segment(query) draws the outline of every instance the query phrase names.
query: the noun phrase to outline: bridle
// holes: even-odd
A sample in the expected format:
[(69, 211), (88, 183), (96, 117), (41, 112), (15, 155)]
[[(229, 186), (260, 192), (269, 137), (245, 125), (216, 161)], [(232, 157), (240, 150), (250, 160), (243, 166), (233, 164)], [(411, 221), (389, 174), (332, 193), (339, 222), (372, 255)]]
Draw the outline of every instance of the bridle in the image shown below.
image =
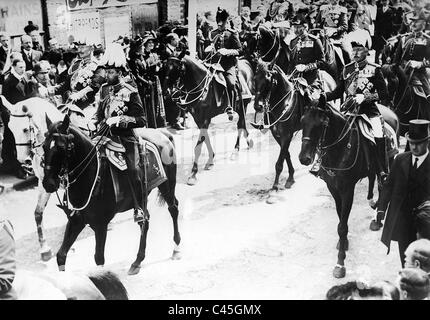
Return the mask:
[[(58, 206), (65, 211), (66, 215), (70, 218), (77, 212), (81, 211), (87, 208), (93, 196), (94, 191), (98, 181), (99, 181), (100, 167), (100, 154), (98, 150), (99, 145), (110, 129), (108, 125), (100, 130), (100, 138), (83, 160), (70, 171), (69, 168), (70, 159), (74, 150), (74, 135), (69, 133), (69, 129), (64, 133), (56, 132), (51, 135), (55, 139), (55, 144), (58, 148), (57, 144), (58, 138), (62, 138), (65, 142), (64, 146), (65, 156), (65, 160), (61, 162), (61, 167), (58, 176), (60, 180), (60, 184), (65, 188), (65, 197), (63, 202), (58, 195), (58, 189), (56, 192), (57, 198), (60, 204)], [(77, 208), (72, 205), (69, 200), (69, 190), (72, 185), (75, 184), (89, 166), (94, 157), (97, 157), (97, 169), (95, 177), (87, 199), (83, 206)], [(45, 165), (45, 170), (52, 170), (52, 166), (50, 163)], [(73, 180), (69, 178), (74, 175), (75, 176)]]
[[(316, 152), (320, 155), (318, 160), (321, 164), (321, 168), (325, 170), (330, 176), (335, 176), (335, 171), (347, 171), (353, 168), (356, 164), (358, 159), (360, 148), (360, 136), (358, 126), (356, 122), (357, 113), (351, 114), (346, 120), (346, 122), (339, 135), (334, 142), (326, 145), (324, 145), (325, 143), (327, 131), (329, 124), (329, 120), (328, 113), (333, 111), (329, 109), (324, 109), (316, 106), (312, 106), (308, 109), (318, 111), (323, 113), (325, 117), (322, 123), (323, 129), (321, 136), (320, 136), (316, 145)], [(328, 149), (332, 148), (336, 146), (348, 136), (350, 136), (352, 131), (357, 131), (357, 147), (356, 154), (354, 160), (352, 164), (348, 166), (340, 168), (341, 167), (336, 168), (324, 166), (322, 164), (322, 159), (327, 155)], [(307, 135), (302, 138), (302, 144), (305, 142), (312, 143), (313, 139)], [(348, 142), (347, 147), (349, 149), (352, 147), (351, 142)]]

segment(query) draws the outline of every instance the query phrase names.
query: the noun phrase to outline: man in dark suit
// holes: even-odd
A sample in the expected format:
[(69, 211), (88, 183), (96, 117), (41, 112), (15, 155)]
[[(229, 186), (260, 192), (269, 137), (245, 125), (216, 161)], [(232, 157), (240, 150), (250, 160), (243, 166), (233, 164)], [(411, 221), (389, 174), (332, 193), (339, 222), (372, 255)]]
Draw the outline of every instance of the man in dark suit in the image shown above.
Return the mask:
[(4, 80), (3, 70), (10, 52), (9, 43), (9, 38), (7, 34), (6, 33), (0, 32), (0, 86), (1, 86)]
[(27, 35), (23, 35), (21, 38), (22, 48), (21, 53), (25, 62), (27, 71), (33, 70), (33, 66), (38, 62), (40, 61), (43, 54), (41, 51), (39, 51), (32, 49), (33, 42), (31, 37)]
[[(14, 104), (36, 95), (37, 91), (34, 83), (29, 81), (25, 77), (25, 62), (19, 59), (15, 59), (12, 63), (11, 73), (5, 78), (3, 88), (3, 95), (10, 103)], [(8, 127), (9, 117), (9, 112), (4, 106), (0, 105), (0, 115), (2, 118), (4, 126), (4, 136), (2, 152), (1, 156), (4, 162), (3, 165), (2, 170), (15, 174), (18, 178), (25, 179), (26, 175), (16, 157), (16, 149), (14, 136)]]
[(383, 218), (388, 207), (386, 219), (381, 240), (390, 250), (390, 242), (393, 240), (398, 242), (400, 257), (403, 268), (405, 260), (405, 251), (409, 244), (417, 239), (417, 229), (414, 212), (423, 202), (430, 199), (430, 170), (429, 141), (430, 136), (429, 127), (430, 121), (419, 119), (409, 121), (409, 132), (405, 135), (409, 142), (411, 151), (400, 154), (396, 157), (392, 165), (391, 171), (386, 182), (383, 187), (378, 204), (377, 223), (380, 223)]

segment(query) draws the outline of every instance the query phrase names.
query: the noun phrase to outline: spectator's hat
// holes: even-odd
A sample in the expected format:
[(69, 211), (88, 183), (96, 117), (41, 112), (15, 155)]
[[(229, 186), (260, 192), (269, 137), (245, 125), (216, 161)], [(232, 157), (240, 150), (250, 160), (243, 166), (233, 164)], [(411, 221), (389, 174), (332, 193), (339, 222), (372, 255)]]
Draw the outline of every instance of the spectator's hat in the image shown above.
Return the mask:
[(50, 71), (51, 67), (50, 63), (46, 60), (41, 60), (34, 65), (33, 72), (35, 75), (43, 73), (46, 74)]
[(409, 142), (414, 143), (418, 143), (423, 142), (429, 139), (430, 137), (429, 127), (430, 121), (422, 119), (417, 119), (413, 120), (410, 120), (409, 123), (409, 131), (410, 132), (406, 133), (406, 138)]
[(308, 17), (309, 13), (309, 9), (307, 8), (302, 7), (297, 11), (295, 16), (294, 17), (291, 22), (292, 25), (301, 25), (306, 24), (309, 22)]
[(186, 36), (187, 36), (188, 32), (188, 26), (178, 26), (173, 29), (172, 28), (172, 32), (176, 33), (179, 37)]
[(33, 21), (28, 21), (28, 25), (24, 27), (24, 31), (26, 34), (30, 34), (32, 31), (39, 30), (39, 27), (32, 22)]
[(149, 41), (153, 41), (154, 43), (158, 40), (157, 39), (154, 35), (155, 34), (149, 33), (148, 33), (144, 35), (142, 39), (142, 44), (145, 45)]
[(112, 43), (107, 46), (107, 47), (103, 57), (100, 65), (106, 69), (117, 69), (123, 71), (121, 72), (126, 72), (127, 70), (127, 63), (125, 54), (123, 49), (121, 45), (117, 43)]
[(228, 19), (230, 15), (226, 9), (221, 9), (219, 6), (216, 15), (216, 21), (217, 23), (224, 22)]
[(430, 292), (430, 282), (429, 275), (424, 271), (420, 269), (416, 268), (406, 268), (398, 272), (400, 276), (399, 285), (401, 290), (407, 293), (408, 297), (412, 299), (423, 300), (421, 299), (427, 298)]
[(55, 45), (59, 44), (58, 43), (58, 42), (55, 38), (51, 38), (48, 42), (50, 46)]
[(260, 15), (260, 12), (258, 11), (251, 11), (250, 16), (250, 20), (253, 20)]

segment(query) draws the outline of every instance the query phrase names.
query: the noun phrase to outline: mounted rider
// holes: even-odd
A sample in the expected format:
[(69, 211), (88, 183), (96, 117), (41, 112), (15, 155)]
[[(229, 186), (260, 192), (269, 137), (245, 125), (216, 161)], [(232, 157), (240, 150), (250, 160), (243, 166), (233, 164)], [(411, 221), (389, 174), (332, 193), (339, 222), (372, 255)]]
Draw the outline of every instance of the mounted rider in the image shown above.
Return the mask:
[(116, 142), (120, 142), (126, 148), (126, 155), (127, 171), (133, 199), (134, 203), (134, 221), (140, 223), (149, 217), (146, 204), (146, 199), (143, 195), (145, 191), (140, 177), (141, 171), (146, 169), (138, 164), (140, 163), (139, 141), (133, 130), (135, 128), (145, 127), (146, 123), (143, 106), (137, 90), (134, 86), (125, 82), (124, 75), (127, 71), (125, 54), (122, 48), (119, 44), (113, 43), (106, 51), (102, 64), (106, 71), (107, 83), (102, 85), (100, 89), (100, 102), (93, 118), (89, 125), (90, 131), (96, 131), (98, 125), (106, 124), (111, 127), (109, 137)]
[(95, 97), (101, 86), (105, 81), (105, 70), (99, 66), (100, 62), (93, 55), (93, 51), (94, 47), (85, 43), (78, 43), (78, 52), (79, 56), (73, 60), (68, 70), (69, 80), (62, 84), (62, 87), (66, 90), (70, 91), (69, 100), (75, 104), (81, 109), (84, 109), (95, 102)]
[(320, 9), (319, 13), (316, 19), (316, 24), (324, 30), (324, 35), (328, 38), (339, 41), (343, 53), (343, 57), (345, 64), (349, 63), (352, 59), (352, 49), (345, 36), (348, 31), (348, 11), (346, 7), (339, 5), (339, 0), (330, 0), (330, 4), (322, 5)]
[(238, 78), (237, 57), (241, 55), (242, 49), (238, 31), (227, 27), (227, 23), (229, 18), (229, 13), (224, 9), (218, 8), (216, 19), (218, 25), (218, 29), (212, 31), (210, 35), (210, 39), (217, 53), (214, 56), (211, 62), (216, 64), (218, 61), (223, 70), (224, 76), (226, 81), (228, 101), (226, 111), (230, 121), (233, 119), (233, 112), (237, 97), (240, 93), (237, 89)]
[[(413, 101), (420, 104), (419, 110), (424, 113), (424, 118), (430, 115), (430, 82), (428, 72), (430, 65), (430, 36), (424, 32), (429, 24), (427, 15), (422, 11), (412, 17), (412, 33), (405, 38), (400, 40), (394, 59), (395, 65), (400, 66), (400, 71), (404, 72), (403, 76), (408, 87), (403, 90), (412, 89), (412, 95), (416, 97)], [(399, 99), (405, 99), (406, 91), (401, 90), (400, 94), (404, 93)], [(403, 101), (397, 101), (399, 105)]]
[(380, 65), (376, 64), (369, 59), (369, 49), (364, 45), (353, 41), (354, 61), (346, 65), (343, 72), (343, 78), (339, 85), (331, 92), (327, 93), (327, 102), (341, 98), (345, 92), (346, 99), (341, 110), (360, 115), (366, 115), (370, 121), (375, 142), (370, 151), (370, 159), (376, 166), (377, 173), (380, 178), (384, 179), (388, 172), (388, 164), (383, 126), (383, 119), (376, 104), (377, 102), (387, 106), (389, 101), (387, 87), (381, 71)]
[[(288, 74), (295, 72), (302, 74), (309, 86), (306, 94), (310, 100), (319, 101), (320, 96), (323, 92), (322, 82), (319, 78), (319, 74), (318, 70), (325, 64), (324, 59), (323, 47), (321, 41), (315, 36), (308, 33), (309, 26), (306, 14), (309, 11), (301, 9), (291, 22), (294, 27), (294, 30), (296, 37), (291, 40), (289, 47), (289, 53), (290, 59), (288, 67)], [(324, 101), (320, 102), (325, 105)]]

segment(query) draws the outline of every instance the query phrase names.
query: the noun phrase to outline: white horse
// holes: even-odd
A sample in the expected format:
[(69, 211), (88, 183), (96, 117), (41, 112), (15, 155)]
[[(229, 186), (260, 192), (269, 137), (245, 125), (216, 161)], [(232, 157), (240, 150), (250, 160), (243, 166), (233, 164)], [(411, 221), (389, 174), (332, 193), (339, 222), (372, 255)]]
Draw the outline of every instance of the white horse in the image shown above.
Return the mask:
[[(43, 165), (43, 143), (45, 139), (45, 133), (48, 132), (48, 123), (53, 123), (63, 120), (64, 114), (57, 109), (55, 105), (46, 100), (37, 97), (28, 99), (13, 105), (6, 100), (4, 96), (0, 96), (1, 101), (6, 108), (10, 111), (11, 115), (8, 126), (15, 138), (18, 162), (30, 164), (38, 180), (38, 199), (34, 214), (37, 227), (38, 239), (41, 247), (40, 252), (42, 261), (48, 261), (52, 256), (52, 252), (44, 237), (43, 222), (43, 213), (51, 195), (45, 191), (42, 184), (44, 174)], [(75, 112), (71, 116), (71, 120), (75, 125), (85, 128), (85, 118)], [(0, 150), (2, 142), (0, 140)]]

